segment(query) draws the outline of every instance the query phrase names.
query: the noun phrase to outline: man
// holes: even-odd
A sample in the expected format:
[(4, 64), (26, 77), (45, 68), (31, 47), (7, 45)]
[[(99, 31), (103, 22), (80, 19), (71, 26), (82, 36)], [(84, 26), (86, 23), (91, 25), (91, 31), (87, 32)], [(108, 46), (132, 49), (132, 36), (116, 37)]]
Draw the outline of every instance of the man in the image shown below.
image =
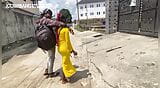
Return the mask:
[(63, 22), (55, 21), (51, 19), (52, 17), (52, 11), (49, 9), (45, 9), (41, 15), (40, 19), (36, 22), (38, 25), (47, 25), (48, 26), (51, 31), (52, 29), (53, 35), (54, 41), (55, 41), (53, 45), (55, 46), (51, 49), (47, 51), (48, 53), (48, 57), (49, 57), (47, 65), (47, 69), (45, 71), (44, 75), (47, 75), (47, 79), (49, 77), (54, 77), (58, 75), (60, 73), (58, 72), (53, 72), (53, 68), (55, 57), (55, 52), (56, 40), (56, 36), (54, 30), (55, 32), (55, 29), (61, 26), (65, 26), (65, 24)]

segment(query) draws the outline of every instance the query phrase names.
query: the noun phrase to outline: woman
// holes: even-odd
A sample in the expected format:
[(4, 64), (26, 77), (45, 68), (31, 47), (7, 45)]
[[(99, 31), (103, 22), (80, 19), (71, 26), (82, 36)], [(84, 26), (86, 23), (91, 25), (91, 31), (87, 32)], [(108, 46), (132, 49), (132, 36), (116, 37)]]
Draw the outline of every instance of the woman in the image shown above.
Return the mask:
[[(70, 30), (70, 28), (66, 27), (63, 27), (59, 28), (57, 32), (58, 36), (58, 50), (62, 57), (62, 77), (61, 79), (63, 84), (69, 82), (69, 78), (76, 73), (76, 68), (73, 66), (71, 61), (70, 58), (71, 53), (74, 53), (72, 54), (77, 55), (77, 52), (75, 51), (74, 50), (71, 43), (69, 34)], [(66, 23), (68, 22), (64, 22), (66, 18), (62, 17), (64, 18), (61, 18), (61, 21), (65, 23)]]

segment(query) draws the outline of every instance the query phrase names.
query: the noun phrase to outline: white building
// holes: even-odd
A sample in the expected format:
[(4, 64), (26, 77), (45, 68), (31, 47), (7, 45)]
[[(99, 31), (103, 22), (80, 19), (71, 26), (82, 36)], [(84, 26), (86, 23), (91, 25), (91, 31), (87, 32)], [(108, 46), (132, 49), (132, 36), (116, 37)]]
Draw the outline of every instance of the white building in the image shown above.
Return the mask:
[(79, 13), (79, 19), (82, 20), (88, 19), (101, 18), (105, 18), (106, 14), (105, 0), (82, 0), (78, 3)]

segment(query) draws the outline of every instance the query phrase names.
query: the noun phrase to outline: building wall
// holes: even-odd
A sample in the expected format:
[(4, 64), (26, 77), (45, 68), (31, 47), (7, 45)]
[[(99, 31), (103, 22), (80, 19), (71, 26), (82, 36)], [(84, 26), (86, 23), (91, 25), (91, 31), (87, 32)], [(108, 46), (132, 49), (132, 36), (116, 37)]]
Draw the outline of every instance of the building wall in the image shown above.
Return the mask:
[[(0, 70), (1, 70), (2, 62), (2, 44), (1, 46), (2, 40), (2, 34), (1, 30), (0, 30), (0, 38), (1, 36), (0, 41)], [(1, 21), (1, 17), (2, 13), (1, 15), (2, 4), (0, 0), (0, 19)], [(1, 26), (2, 28), (1, 23), (3, 22), (0, 22), (0, 29), (1, 29)], [(3, 72), (0, 72), (0, 78), (2, 74), (2, 73)], [(0, 85), (2, 85), (1, 82)]]
[[(97, 3), (93, 3), (83, 4), (79, 4), (79, 14), (80, 20), (85, 19), (101, 18), (105, 18), (105, 2), (101, 2)], [(100, 4), (99, 8), (98, 6), (97, 8), (97, 4)], [(90, 6), (93, 5), (93, 7)], [(84, 7), (87, 6), (87, 8)], [(80, 15), (84, 14), (83, 15), (83, 16)], [(82, 8), (83, 6), (83, 10)]]
[[(157, 25), (158, 33), (158, 37), (159, 39), (158, 38), (159, 44), (158, 42), (159, 46), (158, 44), (159, 48), (159, 54), (160, 52), (160, 24), (159, 26), (160, 22), (160, 0), (158, 3), (158, 7), (157, 14), (158, 18), (157, 22), (158, 24)], [(160, 54), (159, 55), (160, 57)]]
[(118, 0), (106, 0), (106, 14), (107, 12), (106, 17), (106, 29), (107, 33), (112, 33), (117, 31), (118, 25), (118, 6), (119, 4)]
[(2, 9), (2, 14), (3, 12), (2, 19), (2, 37), (3, 35), (2, 42), (2, 46), (7, 45), (11, 43), (16, 42), (16, 41), (25, 39), (31, 37), (33, 37), (35, 28), (33, 22), (34, 24), (34, 18), (31, 16), (25, 15), (20, 13), (14, 12), (10, 10), (6, 9)]

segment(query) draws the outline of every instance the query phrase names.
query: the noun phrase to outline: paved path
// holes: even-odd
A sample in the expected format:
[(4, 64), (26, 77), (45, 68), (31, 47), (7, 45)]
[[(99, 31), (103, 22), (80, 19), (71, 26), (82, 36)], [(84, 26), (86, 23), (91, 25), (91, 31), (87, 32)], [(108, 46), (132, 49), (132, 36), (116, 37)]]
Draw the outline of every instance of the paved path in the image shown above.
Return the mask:
[[(87, 50), (89, 54), (88, 57), (90, 60), (90, 71), (92, 74), (93, 82), (91, 82), (92, 84), (92, 88), (160, 88), (160, 55), (158, 52), (158, 39), (156, 38), (148, 37), (144, 36), (117, 32), (113, 34), (102, 36), (101, 39), (92, 42), (87, 44)], [(91, 37), (92, 39), (88, 38), (86, 39), (87, 43), (95, 38)]]
[[(83, 58), (85, 51), (82, 45), (81, 38), (77, 38), (78, 35), (76, 31), (76, 34), (73, 36), (71, 36), (71, 40), (72, 40), (74, 46), (78, 52), (78, 56), (72, 58), (73, 63), (75, 64), (78, 70), (77, 74), (74, 75), (72, 79), (71, 83), (65, 84), (61, 84), (60, 79), (60, 77), (51, 78), (47, 79), (46, 78), (43, 74), (46, 67), (47, 57), (47, 56), (41, 49), (37, 49), (32, 52), (33, 53), (17, 55), (11, 58), (8, 62), (3, 65), (2, 70), (2, 82), (3, 88), (90, 88), (89, 74), (88, 65), (88, 60), (84, 60), (87, 58)], [(54, 71), (59, 71), (61, 67), (61, 57), (56, 51), (56, 59), (54, 67)]]
[[(50, 78), (52, 79), (47, 79), (43, 76), (44, 70), (46, 67), (47, 56), (39, 49), (34, 50), (32, 53), (27, 54), (23, 54), (12, 57), (7, 63), (3, 65), (2, 71), (3, 73), (2, 80), (3, 88), (160, 88), (160, 60), (158, 52), (158, 39), (156, 38), (149, 37), (137, 35), (122, 33), (117, 32), (117, 33), (106, 35), (99, 33), (88, 31), (84, 32), (78, 32), (73, 36), (70, 37), (75, 48), (78, 52), (78, 56), (72, 58), (73, 63), (75, 64), (78, 70), (77, 74), (73, 78), (71, 83), (64, 85), (59, 81), (60, 77)], [(54, 70), (59, 70), (61, 66), (61, 59), (60, 55), (56, 52), (56, 60)]]

